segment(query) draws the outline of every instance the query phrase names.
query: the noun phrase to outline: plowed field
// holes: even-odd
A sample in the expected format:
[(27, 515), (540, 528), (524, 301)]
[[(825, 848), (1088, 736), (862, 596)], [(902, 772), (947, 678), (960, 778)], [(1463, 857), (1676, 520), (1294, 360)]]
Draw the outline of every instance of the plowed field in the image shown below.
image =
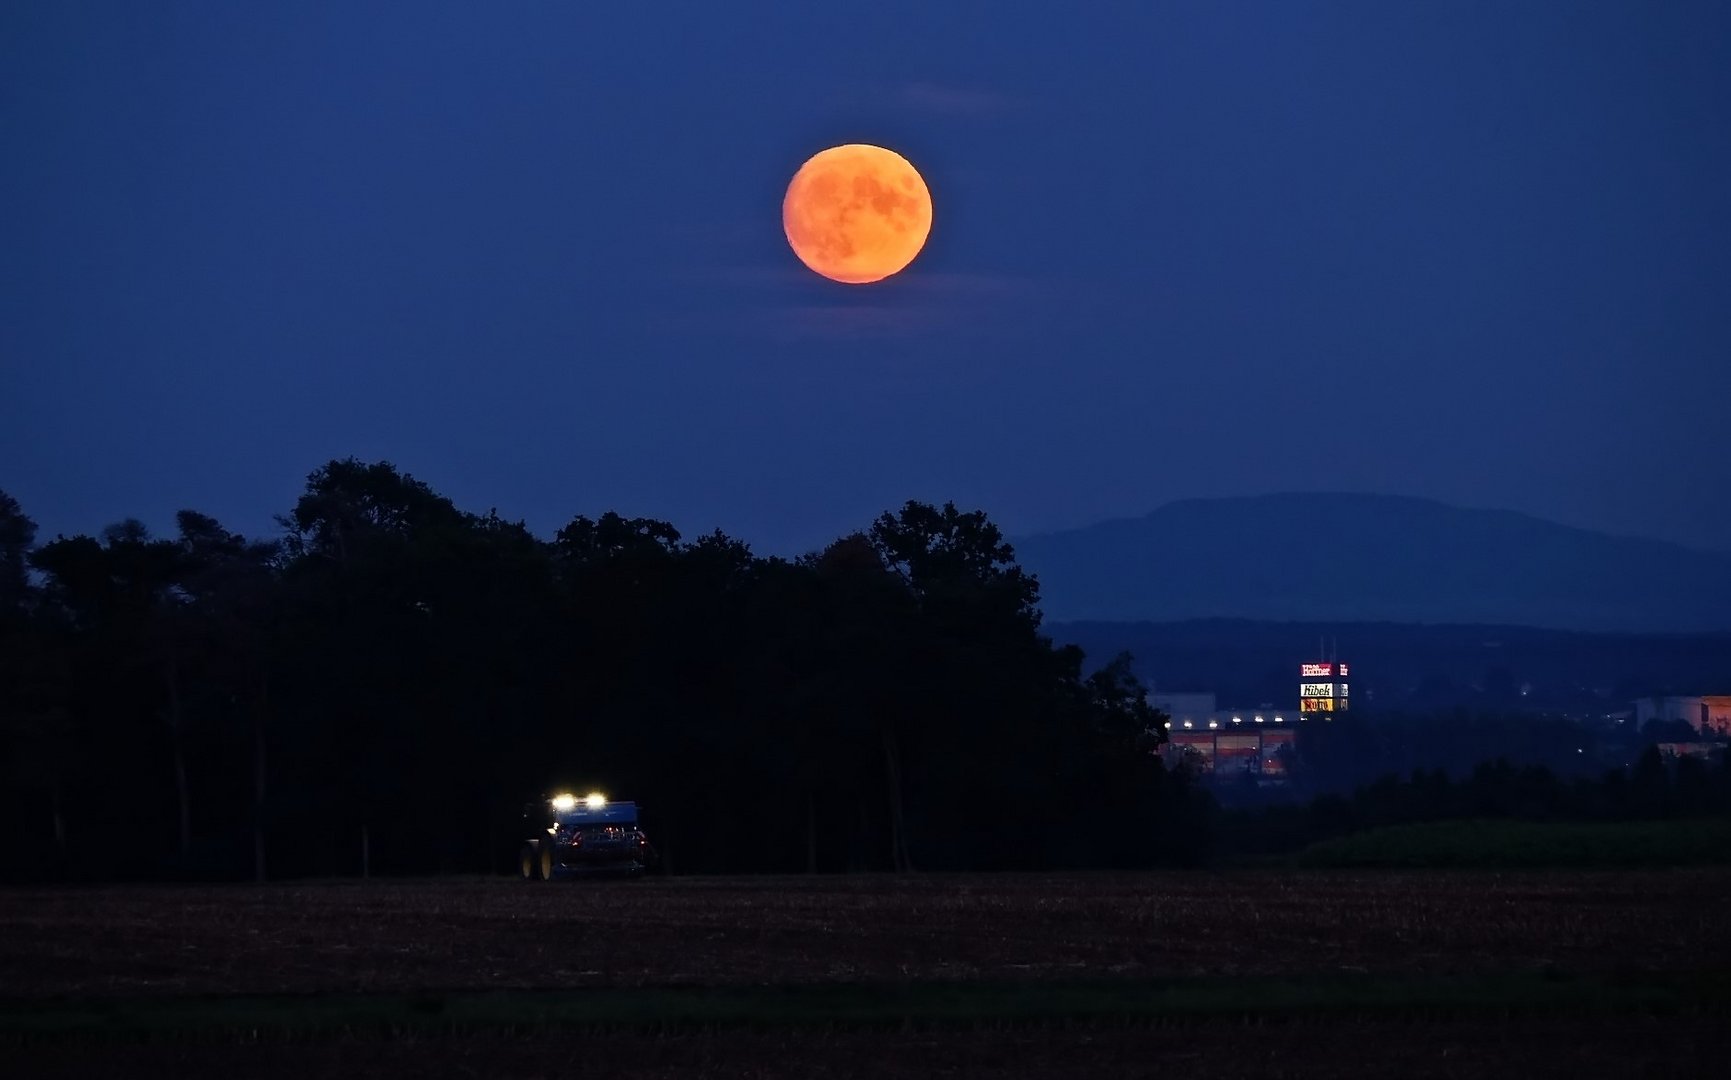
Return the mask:
[[(1724, 994), (1649, 988), (1642, 980), (1688, 978), (1721, 987), (1731, 968), (1730, 870), (1708, 869), (1619, 873), (1290, 873), (713, 879), (535, 885), (488, 879), (236, 886), (27, 889), (0, 893), (0, 1041), (36, 1074), (181, 1075), (291, 1075), (361, 1061), (369, 1075), (563, 1075), (560, 1063), (578, 1051), (608, 1075), (726, 1076), (1052, 1074), (1072, 1054), (1094, 1063), (1074, 1075), (1142, 1075), (1156, 1059), (1201, 1075), (1270, 1070), (1291, 1075), (1549, 1074), (1573, 1071), (1692, 1073), (1707, 1060), (1703, 1033), (1726, 1021)], [(555, 999), (562, 1010), (517, 1029), (499, 1011)], [(698, 987), (726, 999), (708, 1021), (678, 1012)], [(802, 1011), (797, 1002), (852, 986), (864, 997)], [(1331, 987), (1313, 1000), (1259, 992), (1261, 985), (1304, 988), (1308, 982)], [(1116, 986), (1151, 987), (1129, 1005), (1097, 1003)], [(585, 1004), (630, 1000), (629, 1012), (604, 1021)], [(1185, 1008), (1188, 985), (1212, 987), (1207, 1008)], [(370, 1012), (372, 1002), (394, 1001), (414, 1023)], [(269, 1022), (209, 1010), (239, 1001)], [(788, 995), (757, 1014), (764, 987)], [(323, 1002), (316, 1021), (301, 1003)]]

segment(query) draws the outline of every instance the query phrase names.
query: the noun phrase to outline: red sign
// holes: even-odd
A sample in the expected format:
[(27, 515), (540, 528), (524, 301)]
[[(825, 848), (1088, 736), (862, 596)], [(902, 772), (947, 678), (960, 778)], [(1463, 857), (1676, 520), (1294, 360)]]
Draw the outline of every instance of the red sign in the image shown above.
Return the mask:
[(1333, 663), (1306, 663), (1301, 665), (1301, 676), (1306, 678), (1315, 677), (1327, 677), (1333, 675)]

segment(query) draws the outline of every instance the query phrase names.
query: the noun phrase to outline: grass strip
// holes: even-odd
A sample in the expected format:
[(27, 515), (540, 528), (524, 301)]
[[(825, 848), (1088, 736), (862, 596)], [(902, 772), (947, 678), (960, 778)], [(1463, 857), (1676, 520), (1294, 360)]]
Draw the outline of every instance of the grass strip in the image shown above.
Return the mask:
[(1307, 868), (1451, 868), (1522, 869), (1561, 868), (1602, 869), (1720, 865), (1731, 863), (1731, 819), (1591, 823), (1500, 820), (1464, 820), (1385, 827), (1324, 841), (1298, 852), (1292, 863)]
[(801, 1028), (850, 1029), (889, 1027), (963, 1028), (1070, 1023), (1183, 1022), (1237, 1017), (1265, 1021), (1348, 1016), (1381, 1019), (1567, 1013), (1731, 1016), (1731, 973), (1609, 977), (1535, 974), (1401, 978), (1364, 975), (1309, 978), (1200, 978), (1151, 981), (909, 983), (750, 988), (648, 988), (345, 995), (215, 996), (89, 1000), (0, 1000), (0, 1042), (119, 1040), (272, 1041), (338, 1036), (533, 1031), (563, 1028), (593, 1031), (652, 1031)]

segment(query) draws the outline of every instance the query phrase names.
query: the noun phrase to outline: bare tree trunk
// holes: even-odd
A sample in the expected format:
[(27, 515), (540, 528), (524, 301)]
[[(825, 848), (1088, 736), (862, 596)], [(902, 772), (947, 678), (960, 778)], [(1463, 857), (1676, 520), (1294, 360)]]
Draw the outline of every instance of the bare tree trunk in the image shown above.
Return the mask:
[(857, 805), (858, 813), (857, 826), (851, 837), (848, 855), (848, 872), (870, 871), (871, 867), (869, 852), (870, 844), (870, 830), (868, 809), (863, 795)]
[(911, 872), (912, 866), (907, 851), (903, 812), (902, 787), (899, 765), (899, 755), (894, 732), (886, 726), (883, 731), (883, 748), (885, 753), (887, 790), (889, 806), (892, 869), (897, 873)]
[(66, 822), (64, 812), (61, 781), (57, 773), (51, 785), (51, 807), (53, 827), (56, 850), (62, 867), (67, 865), (68, 851)]
[(815, 791), (808, 789), (807, 796), (806, 861), (806, 873), (815, 875), (817, 871), (817, 855), (815, 801)]
[(177, 664), (172, 655), (168, 661), (167, 678), (169, 697), (169, 724), (178, 803), (179, 846), (180, 854), (184, 857), (190, 853), (191, 843), (190, 814), (190, 798), (185, 755), (182, 736), (182, 716), (178, 682)]
[(253, 837), (255, 882), (263, 883), (266, 879), (266, 857), (264, 823), (264, 814), (266, 791), (266, 754), (265, 725), (268, 695), (268, 679), (261, 679), (258, 698), (254, 710), (254, 772)]

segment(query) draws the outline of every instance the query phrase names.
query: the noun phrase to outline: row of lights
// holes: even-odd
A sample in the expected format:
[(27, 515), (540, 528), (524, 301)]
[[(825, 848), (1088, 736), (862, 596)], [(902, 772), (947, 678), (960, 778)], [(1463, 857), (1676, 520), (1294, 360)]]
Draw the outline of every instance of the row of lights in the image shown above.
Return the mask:
[[(1183, 720), (1182, 727), (1189, 730), (1194, 726), (1190, 720)], [(1208, 724), (1208, 729), (1217, 729), (1219, 725), (1218, 721), (1210, 720)], [(1265, 723), (1263, 716), (1258, 715), (1253, 718), (1255, 723)], [(1278, 715), (1273, 717), (1274, 723), (1283, 723), (1283, 717)], [(1236, 716), (1232, 718), (1232, 723), (1239, 724), (1243, 722), (1242, 718)], [(1169, 720), (1163, 726), (1170, 730), (1173, 725)]]
[[(576, 796), (565, 793), (554, 796), (550, 803), (556, 811), (565, 812), (574, 809), (579, 801)], [(607, 801), (605, 795), (597, 792), (586, 795), (581, 801), (589, 810), (597, 811), (606, 807)]]

